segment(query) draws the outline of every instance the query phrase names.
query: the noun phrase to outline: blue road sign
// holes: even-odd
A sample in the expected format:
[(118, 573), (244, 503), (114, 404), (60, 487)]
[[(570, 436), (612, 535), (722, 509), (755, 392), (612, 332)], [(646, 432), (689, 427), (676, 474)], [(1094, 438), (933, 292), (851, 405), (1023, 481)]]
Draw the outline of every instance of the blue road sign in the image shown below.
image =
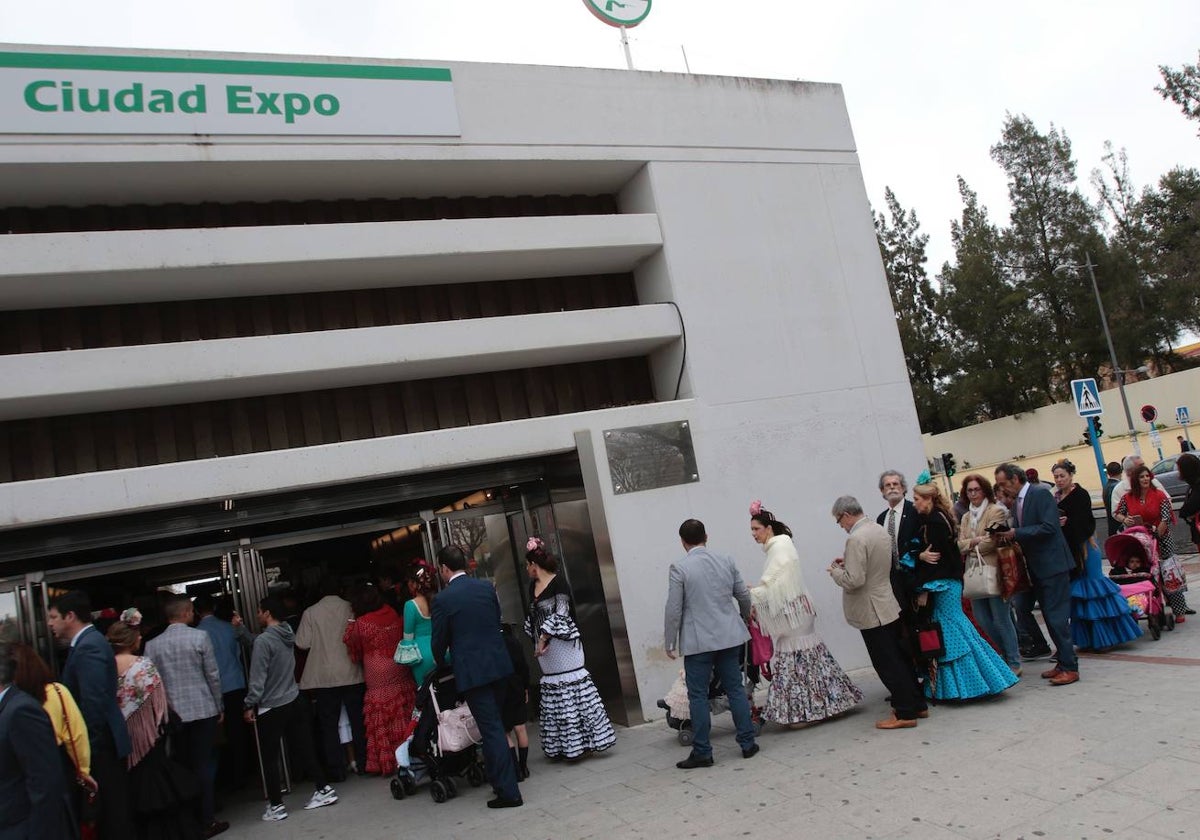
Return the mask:
[(1099, 396), (1098, 387), (1095, 378), (1072, 380), (1071, 384), (1076, 410), (1080, 417), (1091, 417), (1103, 414), (1103, 408)]
[(1188, 406), (1178, 406), (1176, 409), (1176, 422), (1180, 425), (1188, 425), (1190, 422)]

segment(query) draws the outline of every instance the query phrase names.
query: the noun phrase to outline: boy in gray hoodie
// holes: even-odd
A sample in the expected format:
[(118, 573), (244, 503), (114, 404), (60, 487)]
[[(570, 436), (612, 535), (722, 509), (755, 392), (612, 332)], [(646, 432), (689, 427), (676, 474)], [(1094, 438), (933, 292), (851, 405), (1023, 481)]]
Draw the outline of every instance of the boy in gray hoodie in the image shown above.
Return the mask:
[(337, 803), (338, 796), (332, 787), (327, 784), (323, 767), (316, 759), (312, 737), (311, 714), (307, 699), (300, 696), (295, 678), (294, 635), (292, 628), (282, 620), (286, 610), (278, 597), (268, 596), (260, 602), (258, 618), (264, 629), (254, 640), (244, 715), (246, 721), (256, 725), (260, 746), (262, 765), (270, 803), (262, 816), (262, 821), (279, 821), (287, 818), (288, 814), (282, 800), (279, 775), (280, 738), (286, 737), (298, 763), (314, 782), (315, 791), (304, 808), (309, 810)]

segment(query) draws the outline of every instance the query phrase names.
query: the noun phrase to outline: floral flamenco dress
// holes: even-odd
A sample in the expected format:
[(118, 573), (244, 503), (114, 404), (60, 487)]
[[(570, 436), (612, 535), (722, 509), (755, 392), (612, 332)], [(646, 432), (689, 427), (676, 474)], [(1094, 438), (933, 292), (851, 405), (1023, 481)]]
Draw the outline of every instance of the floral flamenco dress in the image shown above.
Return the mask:
[(1142, 631), (1118, 585), (1103, 575), (1102, 556), (1094, 536), (1095, 522), (1092, 512), (1090, 494), (1077, 484), (1072, 491), (1056, 502), (1067, 521), (1062, 530), (1074, 555), (1083, 559), (1083, 573), (1071, 582), (1071, 627), (1075, 647), (1102, 650), (1141, 637)]
[(412, 669), (395, 663), (393, 656), (404, 633), (404, 626), (400, 617), (392, 607), (385, 605), (348, 623), (343, 640), (353, 661), (362, 664), (366, 689), (364, 701), (364, 720), (367, 737), (367, 772), (371, 774), (392, 774), (397, 768), (395, 750), (408, 736), (415, 702), (416, 690)]
[(999, 694), (1016, 683), (1019, 679), (992, 646), (982, 638), (962, 609), (963, 563), (949, 522), (940, 511), (936, 511), (920, 517), (921, 543), (942, 555), (937, 564), (926, 563), (917, 557), (922, 548), (914, 548), (903, 561), (917, 576), (918, 588), (930, 594), (932, 620), (940, 623), (946, 654), (938, 658), (924, 687), (926, 697), (936, 700), (964, 700)]
[(864, 697), (829, 651), (815, 628), (816, 616), (803, 580), (798, 553), (790, 536), (780, 534), (769, 538), (763, 546), (767, 561), (760, 583), (752, 588), (750, 594), (760, 628), (772, 639), (771, 680), (764, 716), (769, 721), (785, 725), (816, 722), (847, 712)]
[(542, 673), (540, 681), (539, 732), (543, 752), (550, 759), (575, 759), (588, 752), (600, 752), (615, 745), (616, 734), (592, 679), (585, 666), (584, 652), (575, 618), (573, 601), (569, 587), (561, 575), (555, 575), (539, 595), (534, 594), (535, 581), (531, 586), (530, 611), (523, 628), (537, 646), (538, 638), (548, 638), (546, 650), (537, 660)]

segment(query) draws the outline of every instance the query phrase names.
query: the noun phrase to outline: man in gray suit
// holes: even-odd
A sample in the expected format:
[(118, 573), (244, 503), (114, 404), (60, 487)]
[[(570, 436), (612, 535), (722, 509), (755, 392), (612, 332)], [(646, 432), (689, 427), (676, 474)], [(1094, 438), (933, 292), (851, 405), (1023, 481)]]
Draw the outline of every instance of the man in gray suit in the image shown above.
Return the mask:
[(728, 699), (743, 757), (752, 758), (758, 751), (748, 698), (742, 684), (739, 651), (749, 638), (747, 626), (751, 604), (749, 591), (732, 559), (708, 551), (705, 527), (698, 519), (688, 519), (680, 526), (679, 535), (687, 556), (670, 567), (668, 599), (665, 610), (665, 651), (671, 659), (683, 654), (693, 736), (692, 753), (676, 765), (680, 769), (713, 766), (710, 738), (711, 723), (708, 702), (708, 689), (715, 669)]
[(1059, 523), (1060, 512), (1053, 497), (1045, 487), (1028, 483), (1025, 472), (1016, 464), (1004, 463), (995, 469), (996, 484), (1015, 500), (1012, 506), (1016, 527), (995, 535), (1003, 539), (1016, 539), (1025, 557), (1035, 596), (1041, 604), (1046, 627), (1057, 648), (1057, 665), (1040, 675), (1054, 686), (1068, 685), (1079, 681), (1078, 664), (1070, 627), (1070, 575), (1076, 564)]

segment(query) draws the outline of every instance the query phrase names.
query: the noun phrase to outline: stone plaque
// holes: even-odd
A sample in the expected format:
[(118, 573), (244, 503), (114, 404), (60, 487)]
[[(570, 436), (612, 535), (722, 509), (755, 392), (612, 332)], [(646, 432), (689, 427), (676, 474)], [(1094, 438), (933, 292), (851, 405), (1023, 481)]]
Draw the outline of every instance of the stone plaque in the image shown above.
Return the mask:
[(607, 430), (603, 434), (614, 493), (622, 494), (695, 482), (699, 479), (689, 422), (676, 422)]

